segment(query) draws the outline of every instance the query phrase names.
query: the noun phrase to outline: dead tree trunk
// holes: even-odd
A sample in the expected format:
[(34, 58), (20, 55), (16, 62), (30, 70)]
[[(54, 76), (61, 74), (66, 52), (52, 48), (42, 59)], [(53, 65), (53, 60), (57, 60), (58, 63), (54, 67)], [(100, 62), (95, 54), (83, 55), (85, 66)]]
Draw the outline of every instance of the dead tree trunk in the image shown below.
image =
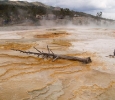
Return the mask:
[(37, 49), (34, 47), (39, 53), (31, 52), (23, 51), (21, 50), (11, 49), (15, 51), (20, 51), (21, 53), (32, 54), (37, 55), (39, 58), (40, 54), (43, 58), (53, 58), (53, 62), (54, 61), (58, 59), (64, 59), (69, 60), (78, 61), (82, 62), (86, 64), (93, 62), (92, 61), (90, 57), (84, 58), (75, 57), (71, 56), (61, 55), (54, 54), (48, 47), (47, 45), (48, 53), (44, 53), (42, 50), (42, 52)]

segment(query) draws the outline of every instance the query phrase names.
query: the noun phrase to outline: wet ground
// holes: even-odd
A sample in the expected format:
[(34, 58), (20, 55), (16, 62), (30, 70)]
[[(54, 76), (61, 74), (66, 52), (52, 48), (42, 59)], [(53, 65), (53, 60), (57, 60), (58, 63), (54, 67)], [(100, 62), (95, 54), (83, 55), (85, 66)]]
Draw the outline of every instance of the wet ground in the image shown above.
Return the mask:
[[(75, 26), (63, 27), (46, 28), (40, 27), (27, 27), (25, 28), (21, 26), (11, 27), (0, 28), (0, 86), (0, 100), (114, 100), (115, 98), (115, 76), (114, 78), (115, 72), (115, 58), (105, 57), (113, 53), (115, 46), (115, 29), (88, 27), (79, 27)], [(51, 50), (56, 54), (60, 54), (79, 57), (83, 58), (87, 57), (91, 57), (92, 63), (88, 64), (84, 64), (80, 62), (74, 61), (64, 60), (58, 59), (52, 63), (52, 59), (46, 59), (32, 55), (24, 54), (17, 51), (10, 50), (12, 49), (17, 49), (26, 51), (30, 51), (37, 52), (33, 47), (35, 47), (41, 51), (47, 52), (47, 44)]]

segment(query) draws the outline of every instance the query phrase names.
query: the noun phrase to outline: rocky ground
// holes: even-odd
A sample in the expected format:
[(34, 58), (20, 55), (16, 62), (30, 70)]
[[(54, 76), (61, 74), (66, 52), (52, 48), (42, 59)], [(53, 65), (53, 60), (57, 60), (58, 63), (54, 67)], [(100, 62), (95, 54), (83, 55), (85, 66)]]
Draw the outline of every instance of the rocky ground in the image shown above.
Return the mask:
[[(84, 27), (73, 26), (59, 27), (41, 27), (33, 26), (35, 27), (25, 26), (18, 26), (14, 27), (0, 27), (0, 100), (114, 100), (115, 98), (115, 94), (114, 96), (115, 90), (115, 58), (106, 57), (109, 55), (112, 54), (115, 48), (115, 29), (111, 28)], [(74, 56), (83, 57), (81, 58), (87, 57), (91, 57), (92, 63), (88, 64), (84, 64), (80, 62), (75, 61), (63, 60), (59, 59), (53, 62), (52, 63), (52, 59), (45, 59), (33, 55), (29, 55), (21, 53), (20, 52), (11, 50), (12, 49), (17, 49), (26, 51), (30, 51), (37, 52), (33, 47), (35, 47), (42, 51), (47, 52), (47, 44), (51, 50), (56, 54), (60, 54)]]

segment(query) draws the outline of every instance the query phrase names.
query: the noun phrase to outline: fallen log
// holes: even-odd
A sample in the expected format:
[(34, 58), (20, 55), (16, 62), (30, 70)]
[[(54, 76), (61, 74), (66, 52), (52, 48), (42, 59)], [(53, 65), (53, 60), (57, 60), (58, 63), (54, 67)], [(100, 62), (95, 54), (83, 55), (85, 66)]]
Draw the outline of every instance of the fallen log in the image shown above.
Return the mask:
[(54, 61), (58, 59), (64, 59), (69, 60), (82, 62), (86, 64), (93, 62), (92, 61), (90, 57), (84, 58), (75, 57), (71, 56), (61, 55), (54, 54), (48, 47), (47, 45), (48, 53), (44, 53), (42, 50), (42, 52), (34, 47), (38, 52), (38, 53), (27, 51), (29, 52), (26, 51), (14, 49), (10, 49), (16, 51), (20, 51), (22, 53), (30, 54), (37, 55), (39, 58), (40, 54), (43, 58), (53, 58), (52, 62), (53, 61)]

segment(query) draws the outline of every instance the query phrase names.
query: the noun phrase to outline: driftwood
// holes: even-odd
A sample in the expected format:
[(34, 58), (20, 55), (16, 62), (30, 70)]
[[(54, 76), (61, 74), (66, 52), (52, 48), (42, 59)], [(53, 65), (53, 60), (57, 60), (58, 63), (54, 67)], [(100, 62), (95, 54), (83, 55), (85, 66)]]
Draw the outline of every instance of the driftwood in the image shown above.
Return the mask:
[(71, 56), (61, 55), (54, 54), (52, 50), (48, 48), (48, 45), (47, 47), (48, 53), (44, 53), (42, 50), (42, 52), (36, 48), (34, 47), (38, 52), (38, 53), (27, 51), (29, 52), (20, 50), (12, 49), (12, 50), (16, 51), (20, 51), (21, 53), (32, 54), (39, 56), (37, 57), (42, 56), (42, 58), (53, 58), (53, 62), (54, 61), (58, 59), (65, 59), (70, 60), (83, 62), (83, 63), (87, 64), (92, 62), (90, 57), (84, 58), (75, 57)]

